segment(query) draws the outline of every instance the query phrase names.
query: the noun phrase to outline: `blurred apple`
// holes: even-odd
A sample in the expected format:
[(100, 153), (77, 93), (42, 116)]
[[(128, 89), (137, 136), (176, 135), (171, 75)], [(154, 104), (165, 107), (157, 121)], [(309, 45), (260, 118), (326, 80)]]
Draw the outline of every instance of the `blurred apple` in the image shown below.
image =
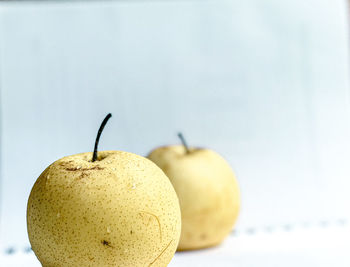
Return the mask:
[(233, 226), (237, 219), (240, 206), (240, 196), (238, 184), (234, 173), (227, 162), (217, 153), (209, 149), (188, 147), (182, 135), (178, 134), (184, 144), (180, 145), (165, 146), (154, 149), (147, 157), (158, 165), (167, 175), (174, 187), (179, 199), (182, 217), (182, 228), (180, 242), (177, 250), (191, 250), (209, 247), (217, 245), (222, 242), (227, 235), (232, 231)]

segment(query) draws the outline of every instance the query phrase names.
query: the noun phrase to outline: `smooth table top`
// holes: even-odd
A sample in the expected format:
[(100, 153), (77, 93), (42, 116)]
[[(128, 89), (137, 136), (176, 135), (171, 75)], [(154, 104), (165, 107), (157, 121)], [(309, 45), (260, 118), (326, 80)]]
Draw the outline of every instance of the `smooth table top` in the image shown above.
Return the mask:
[[(350, 227), (348, 223), (343, 224), (308, 226), (299, 226), (289, 229), (278, 229), (267, 231), (258, 230), (254, 231), (239, 232), (233, 235), (229, 236), (221, 246), (215, 248), (198, 251), (177, 253), (168, 267), (175, 267), (179, 266), (186, 267), (209, 267), (218, 266), (227, 267), (235, 266), (239, 267), (258, 266), (274, 267), (275, 266), (293, 267), (297, 266), (318, 267), (327, 267), (331, 266), (344, 267), (350, 267), (350, 261), (349, 253), (350, 243)], [(41, 267), (33, 252), (27, 252), (19, 250), (9, 254), (0, 254), (0, 265), (3, 267)]]

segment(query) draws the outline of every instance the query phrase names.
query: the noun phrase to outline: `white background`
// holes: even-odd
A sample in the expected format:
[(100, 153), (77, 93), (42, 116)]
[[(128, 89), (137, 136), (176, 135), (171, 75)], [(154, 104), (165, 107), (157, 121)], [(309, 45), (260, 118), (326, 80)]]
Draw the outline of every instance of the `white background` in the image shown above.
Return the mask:
[(28, 245), (25, 222), (26, 202), (32, 185), (46, 166), (62, 156), (91, 150), (99, 124), (108, 111), (114, 115), (101, 138), (101, 149), (125, 150), (145, 155), (155, 146), (177, 142), (176, 131), (183, 131), (190, 144), (210, 147), (224, 155), (236, 171), (242, 190), (242, 211), (237, 228), (241, 230), (327, 221), (337, 221), (349, 218), (350, 187), (349, 140), (348, 34), (345, 2), (332, 0), (265, 0), (217, 1), (161, 1), (53, 2), (0, 2), (1, 173), (1, 200), (0, 233), (1, 247), (24, 247)]
[[(168, 267), (211, 267), (215, 266), (226, 267), (238, 266), (239, 267), (255, 267), (259, 266), (274, 267), (293, 267), (297, 266), (314, 267), (348, 267), (350, 264), (348, 253), (350, 245), (350, 227), (333, 226), (325, 228), (314, 227), (310, 229), (297, 228), (290, 232), (277, 231), (273, 234), (269, 233), (258, 233), (254, 235), (241, 235), (228, 237), (222, 246), (210, 249), (197, 251), (176, 253)], [(40, 267), (41, 265), (35, 257), (33, 253), (25, 253), (22, 251), (18, 251), (14, 254), (0, 257), (1, 266), (12, 267)]]

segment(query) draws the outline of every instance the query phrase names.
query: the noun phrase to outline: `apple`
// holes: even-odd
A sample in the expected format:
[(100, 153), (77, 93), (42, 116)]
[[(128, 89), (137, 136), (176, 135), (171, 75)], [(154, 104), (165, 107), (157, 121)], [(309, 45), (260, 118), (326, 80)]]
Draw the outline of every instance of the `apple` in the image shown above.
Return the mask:
[(220, 244), (231, 231), (238, 217), (240, 206), (240, 196), (239, 187), (234, 172), (226, 161), (218, 154), (210, 149), (200, 148), (188, 147), (181, 133), (179, 135), (183, 145), (174, 145), (159, 147), (150, 152), (148, 158), (158, 165), (168, 177), (173, 185), (178, 196), (180, 203), (182, 222), (182, 230), (178, 250), (192, 250), (210, 247)]
[(61, 158), (50, 165), (39, 177), (35, 183), (30, 194), (27, 207), (27, 225), (29, 238), (32, 248), (43, 267), (119, 266), (124, 267), (140, 266), (166, 267), (173, 257), (179, 241), (181, 228), (181, 218), (178, 198), (171, 184), (163, 171), (148, 159), (131, 153), (119, 151), (106, 151), (96, 152), (100, 136), (105, 124), (111, 116), (110, 113), (102, 123), (96, 139), (94, 153), (83, 153)]

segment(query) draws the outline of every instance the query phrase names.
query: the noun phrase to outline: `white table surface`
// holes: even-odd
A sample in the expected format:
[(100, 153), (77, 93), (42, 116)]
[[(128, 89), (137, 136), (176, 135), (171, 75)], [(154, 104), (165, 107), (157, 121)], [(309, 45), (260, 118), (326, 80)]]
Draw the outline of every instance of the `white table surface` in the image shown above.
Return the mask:
[[(349, 251), (350, 245), (350, 228), (345, 219), (343, 222), (324, 222), (324, 224), (306, 225), (298, 225), (292, 226), (288, 231), (283, 227), (277, 227), (267, 231), (263, 229), (252, 229), (245, 231), (241, 231), (234, 235), (232, 235), (219, 247), (198, 251), (177, 253), (169, 266), (174, 267), (178, 266), (187, 267), (207, 267), (220, 266), (224, 267), (235, 266), (239, 267), (258, 266), (263, 266), (272, 267), (276, 266), (293, 267), (297, 266), (318, 267), (328, 267), (332, 266), (341, 267), (350, 267), (350, 261)], [(39, 267), (40, 264), (32, 253), (19, 250), (9, 255), (2, 254), (0, 257), (0, 265), (3, 267)]]

